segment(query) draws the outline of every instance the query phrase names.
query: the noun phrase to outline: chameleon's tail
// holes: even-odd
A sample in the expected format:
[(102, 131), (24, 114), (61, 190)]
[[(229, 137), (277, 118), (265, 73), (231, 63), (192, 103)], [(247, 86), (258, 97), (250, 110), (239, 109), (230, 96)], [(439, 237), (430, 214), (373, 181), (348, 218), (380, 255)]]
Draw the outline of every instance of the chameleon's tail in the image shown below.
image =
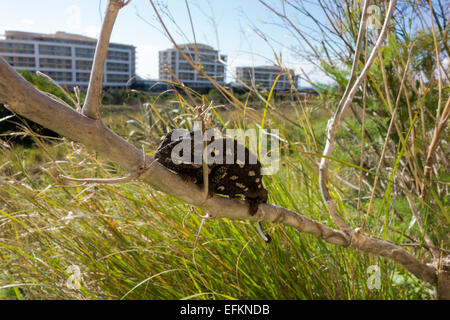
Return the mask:
[(271, 242), (271, 238), (268, 234), (264, 233), (262, 229), (261, 222), (258, 221), (257, 224), (257, 229), (258, 233), (265, 242), (267, 243)]

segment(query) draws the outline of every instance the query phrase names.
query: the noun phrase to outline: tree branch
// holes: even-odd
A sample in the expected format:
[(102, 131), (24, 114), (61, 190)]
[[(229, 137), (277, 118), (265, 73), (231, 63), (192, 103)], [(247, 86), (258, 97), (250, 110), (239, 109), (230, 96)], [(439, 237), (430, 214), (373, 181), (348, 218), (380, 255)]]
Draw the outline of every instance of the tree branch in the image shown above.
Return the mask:
[[(346, 247), (352, 247), (397, 261), (420, 279), (435, 285), (436, 270), (432, 267), (428, 266), (417, 259), (407, 251), (394, 244), (355, 233), (351, 237), (342, 231), (333, 229), (323, 224), (305, 217), (293, 211), (272, 204), (261, 204), (255, 216), (250, 216), (248, 212), (249, 207), (246, 201), (235, 199), (229, 199), (217, 196), (205, 200), (203, 190), (195, 184), (186, 181), (157, 162), (151, 157), (145, 156), (145, 166), (147, 170), (139, 175), (139, 179), (158, 190), (171, 195), (187, 203), (200, 207), (216, 218), (244, 219), (277, 223), (293, 227), (299, 231), (309, 233), (329, 243)], [(97, 151), (108, 160), (116, 162), (131, 172), (137, 172), (143, 164), (142, 152), (107, 128), (102, 122), (87, 117), (77, 112), (64, 104), (49, 97), (35, 88), (11, 68), (4, 59), (0, 57), (0, 103), (4, 103), (7, 107), (15, 112), (91, 149)]]
[(103, 78), (105, 64), (111, 33), (117, 16), (120, 9), (124, 6), (129, 3), (129, 1), (119, 0), (109, 0), (107, 6), (99, 38), (97, 42), (90, 79), (87, 93), (85, 103), (82, 109), (82, 113), (87, 117), (98, 120), (100, 119), (100, 108), (102, 96)]
[(359, 77), (355, 81), (356, 75), (357, 67), (365, 29), (367, 17), (367, 7), (368, 1), (366, 0), (364, 5), (357, 42), (357, 48), (353, 60), (352, 73), (346, 89), (342, 98), (338, 105), (334, 115), (329, 121), (327, 127), (327, 138), (325, 147), (323, 151), (319, 169), (319, 181), (321, 193), (330, 215), (339, 228), (347, 232), (352, 232), (351, 228), (347, 224), (338, 214), (335, 204), (330, 194), (328, 184), (328, 167), (329, 161), (333, 148), (337, 132), (340, 128), (342, 115), (350, 104), (354, 96), (358, 90), (363, 80), (366, 78), (370, 68), (385, 38), (392, 15), (396, 4), (396, 0), (390, 1), (389, 7), (386, 16), (380, 35)]
[(351, 228), (339, 215), (329, 192), (328, 183), (328, 165), (329, 161), (327, 157), (331, 156), (336, 134), (340, 126), (340, 122), (342, 114), (345, 108), (344, 105), (351, 92), (354, 87), (358, 65), (366, 27), (368, 5), (369, 1), (365, 0), (363, 7), (356, 47), (356, 51), (354, 57), (352, 66), (351, 75), (343, 96), (339, 103), (334, 116), (328, 123), (327, 128), (327, 139), (320, 165), (319, 177), (321, 193), (330, 215), (332, 219), (339, 228), (348, 232), (351, 232)]
[[(185, 202), (203, 209), (211, 216), (217, 218), (246, 219), (254, 221), (264, 221), (283, 224), (313, 235), (331, 244), (354, 248), (396, 261), (420, 279), (437, 286), (437, 267), (428, 265), (420, 261), (413, 255), (395, 244), (366, 236), (357, 231), (351, 231), (345, 222), (337, 224), (343, 231), (333, 229), (319, 222), (307, 218), (293, 211), (272, 204), (260, 204), (256, 215), (250, 216), (247, 201), (214, 196), (205, 200), (203, 189), (170, 171), (107, 128), (100, 120), (99, 109), (104, 61), (113, 24), (119, 9), (130, 1), (110, 0), (103, 25), (95, 56), (94, 66), (88, 91), (87, 101), (81, 114), (70, 107), (39, 91), (12, 69), (4, 59), (0, 57), (0, 102), (16, 113), (40, 124), (99, 153), (106, 158), (119, 164), (132, 173), (128, 177), (112, 180), (118, 182), (128, 181), (130, 176), (139, 179), (158, 190), (171, 195)], [(327, 145), (323, 155), (329, 155), (340, 121), (341, 114), (350, 103), (361, 82), (365, 77), (377, 51), (381, 45), (396, 1), (392, 1), (388, 13), (381, 35), (361, 75), (356, 81), (330, 123)], [(326, 176), (322, 181), (327, 191)], [(101, 178), (88, 181), (105, 182)], [(321, 172), (326, 165), (321, 166)]]

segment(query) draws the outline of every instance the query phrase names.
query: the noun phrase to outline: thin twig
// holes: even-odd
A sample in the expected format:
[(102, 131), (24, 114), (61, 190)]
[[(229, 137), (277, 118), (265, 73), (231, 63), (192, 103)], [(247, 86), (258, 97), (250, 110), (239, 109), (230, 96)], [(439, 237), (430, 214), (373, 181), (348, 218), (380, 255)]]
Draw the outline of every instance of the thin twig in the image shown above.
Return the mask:
[[(347, 231), (351, 230), (350, 226), (340, 217), (335, 206), (335, 204), (331, 197), (328, 186), (328, 158), (331, 154), (335, 140), (336, 134), (340, 126), (340, 122), (342, 115), (346, 108), (350, 103), (360, 84), (367, 74), (370, 66), (374, 59), (374, 53), (378, 50), (381, 45), (381, 40), (374, 49), (362, 73), (358, 79), (356, 79), (356, 74), (359, 61), (361, 49), (363, 42), (367, 19), (368, 0), (365, 0), (363, 8), (355, 53), (352, 66), (351, 76), (343, 96), (337, 107), (335, 114), (332, 119), (329, 120), (327, 127), (327, 139), (320, 164), (319, 179), (321, 193), (324, 201), (327, 206), (330, 215), (335, 224), (341, 229)], [(386, 23), (390, 20), (390, 16), (387, 16), (384, 27), (386, 30)], [(395, 6), (395, 0), (394, 1), (394, 8)]]
[(100, 118), (100, 108), (102, 96), (103, 78), (105, 63), (106, 58), (109, 46), (109, 42), (112, 30), (119, 11), (123, 6), (127, 5), (130, 1), (118, 0), (108, 0), (107, 7), (99, 38), (97, 42), (89, 84), (85, 101), (85, 103), (82, 109), (82, 113), (86, 116), (92, 119), (99, 120)]

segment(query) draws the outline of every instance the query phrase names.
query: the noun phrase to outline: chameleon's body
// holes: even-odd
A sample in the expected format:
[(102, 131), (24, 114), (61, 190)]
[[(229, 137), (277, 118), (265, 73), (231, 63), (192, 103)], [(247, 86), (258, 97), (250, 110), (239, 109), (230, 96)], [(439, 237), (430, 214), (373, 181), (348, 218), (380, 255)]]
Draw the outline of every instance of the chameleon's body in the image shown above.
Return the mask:
[[(239, 144), (235, 139), (226, 136), (208, 142), (207, 153), (209, 175), (208, 173), (208, 189), (210, 195), (215, 194), (227, 195), (230, 197), (239, 197), (243, 196), (248, 201), (250, 209), (249, 212), (253, 216), (257, 211), (259, 203), (267, 203), (267, 192), (262, 185), (261, 164), (256, 158), (246, 147)], [(155, 153), (155, 159), (168, 168), (176, 172), (185, 178), (190, 179), (196, 184), (203, 185), (203, 167), (201, 161), (201, 153), (203, 149), (203, 140), (198, 141), (194, 140), (194, 132), (192, 131), (184, 137), (175, 137), (174, 131), (170, 131), (166, 136), (158, 148)], [(172, 154), (173, 149), (182, 142), (189, 143), (191, 156), (189, 161), (183, 161), (175, 165)], [(245, 154), (245, 162), (238, 158), (238, 150), (244, 150)], [(200, 161), (195, 163), (195, 154)], [(218, 163), (217, 159), (222, 159), (222, 163)], [(222, 148), (215, 148), (221, 144)], [(183, 157), (182, 153), (176, 156)], [(254, 159), (253, 164), (251, 163), (250, 159)]]

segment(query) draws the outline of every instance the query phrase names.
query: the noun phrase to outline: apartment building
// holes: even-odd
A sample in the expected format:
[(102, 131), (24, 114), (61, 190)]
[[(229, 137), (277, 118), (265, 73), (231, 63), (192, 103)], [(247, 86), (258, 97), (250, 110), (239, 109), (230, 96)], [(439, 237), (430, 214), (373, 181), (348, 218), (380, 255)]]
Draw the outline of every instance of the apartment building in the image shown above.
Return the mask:
[[(46, 74), (63, 86), (78, 86), (83, 89), (87, 88), (90, 76), (96, 44), (96, 39), (80, 35), (61, 32), (53, 34), (44, 34), (15, 31), (5, 31), (5, 35), (0, 41), (0, 55), (13, 67), (20, 70), (39, 71)], [(128, 81), (135, 76), (135, 46), (111, 43), (107, 54), (103, 83), (105, 89), (125, 87)]]
[(281, 68), (278, 66), (257, 66), (253, 67), (248, 66), (236, 67), (236, 80), (240, 83), (246, 84), (250, 86), (254, 85), (260, 89), (271, 89), (277, 76), (281, 73), (281, 74), (276, 84), (274, 89), (280, 91), (284, 91), (292, 89), (291, 80), (294, 87), (297, 88), (298, 84), (298, 75), (295, 74), (294, 70), (290, 69), (286, 70)]
[[(192, 68), (179, 51), (175, 48), (159, 51), (159, 79), (169, 81), (177, 81), (177, 79), (185, 84), (185, 85), (194, 89), (208, 88), (212, 88), (213, 84), (209, 80)], [(216, 50), (210, 46), (202, 44), (184, 44), (179, 46), (183, 53), (190, 57), (193, 61), (198, 62), (198, 56), (205, 73), (223, 86), (225, 80), (225, 74), (226, 70), (225, 63), (227, 59), (226, 55), (221, 54)]]

